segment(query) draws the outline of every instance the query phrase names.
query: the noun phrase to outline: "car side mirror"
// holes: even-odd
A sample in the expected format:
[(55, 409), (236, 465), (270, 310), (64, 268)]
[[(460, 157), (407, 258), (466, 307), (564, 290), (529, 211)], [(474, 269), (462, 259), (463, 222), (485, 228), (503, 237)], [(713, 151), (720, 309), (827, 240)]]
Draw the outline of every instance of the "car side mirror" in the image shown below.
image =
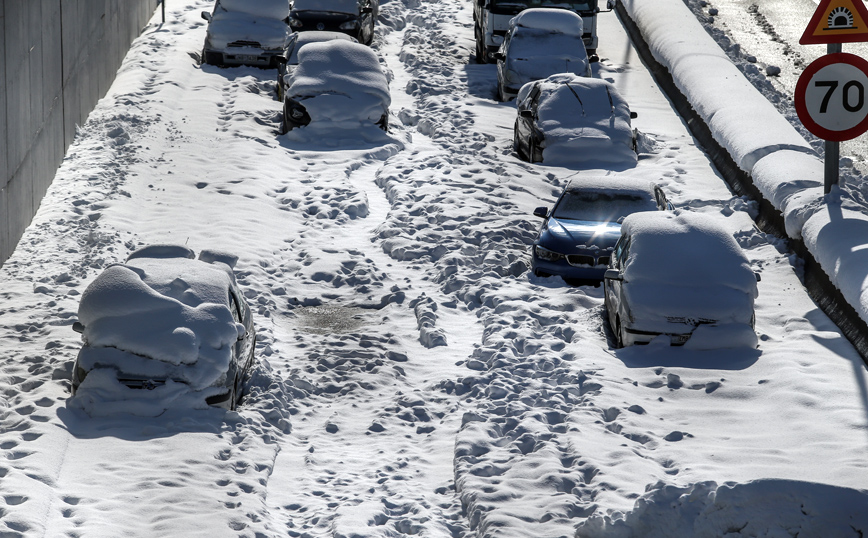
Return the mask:
[(631, 111), (630, 114), (630, 118), (632, 119), (636, 119), (638, 116), (639, 115), (635, 112)]
[(623, 277), (618, 269), (607, 269), (604, 274), (604, 279), (622, 281)]
[(206, 11), (202, 11), (201, 14), (202, 19), (207, 20), (205, 21), (211, 22), (212, 18), (212, 17), (211, 13)]
[(528, 109), (521, 109), (523, 110), (519, 110), (519, 116), (523, 118), (529, 119), (533, 119), (533, 114), (532, 110)]
[(541, 218), (547, 218), (548, 216), (548, 211), (547, 207), (542, 206), (534, 209), (533, 214), (535, 216)]
[(79, 321), (75, 321), (72, 326), (73, 331), (74, 331), (81, 334), (83, 333), (85, 328), (83, 324)]
[(615, 8), (616, 4), (616, 0), (607, 0), (607, 8), (608, 10), (612, 10)]
[(761, 274), (757, 272), (755, 272), (756, 281), (759, 282), (761, 282)]
[(363, 14), (369, 14), (373, 12), (373, 9), (370, 7), (364, 7), (360, 9), (360, 13)]
[(599, 62), (600, 59), (598, 55), (596, 54), (591, 54), (588, 58), (589, 63), (595, 63)]
[(286, 65), (287, 61), (287, 57), (280, 55), (278, 55), (273, 58), (276, 63)]

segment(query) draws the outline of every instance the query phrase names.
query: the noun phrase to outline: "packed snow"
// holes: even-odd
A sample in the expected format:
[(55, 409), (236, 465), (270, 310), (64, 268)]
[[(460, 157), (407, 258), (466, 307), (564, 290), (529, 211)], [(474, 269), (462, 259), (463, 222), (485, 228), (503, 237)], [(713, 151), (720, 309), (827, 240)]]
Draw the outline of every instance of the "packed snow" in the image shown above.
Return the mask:
[[(0, 427), (2, 504), (0, 531), (9, 536), (370, 536), (503, 537), (604, 535), (643, 536), (648, 526), (689, 535), (774, 536), (848, 536), (866, 532), (864, 517), (867, 478), (868, 378), (861, 358), (803, 291), (798, 263), (782, 241), (757, 231), (750, 217), (757, 207), (728, 190), (640, 61), (615, 14), (600, 14), (597, 78), (611, 81), (639, 115), (640, 157), (630, 172), (660, 184), (677, 208), (721, 221), (761, 278), (756, 304), (757, 348), (701, 350), (654, 345), (615, 349), (604, 319), (602, 288), (568, 286), (559, 278), (535, 278), (527, 268), (537, 221), (532, 208), (552, 202), (574, 175), (611, 175), (609, 171), (520, 162), (512, 149), (515, 105), (495, 102), (496, 66), (473, 64), (472, 4), (463, 0), (382, 3), (373, 48), (391, 75), (391, 133), (295, 137), (308, 129), (277, 135), (282, 105), (274, 97), (274, 70), (201, 66), (191, 58), (203, 47), (206, 0), (167, 5), (167, 21), (156, 17), (135, 42), (111, 89), (79, 131), (36, 217), (0, 273), (0, 394)], [(237, 255), (236, 281), (255, 312), (257, 360), (238, 410), (196, 409), (185, 400), (158, 416), (142, 416), (135, 401), (90, 414), (70, 401), (70, 373), (82, 341), (72, 328), (84, 290), (107, 268), (141, 246), (155, 242), (214, 248)]]

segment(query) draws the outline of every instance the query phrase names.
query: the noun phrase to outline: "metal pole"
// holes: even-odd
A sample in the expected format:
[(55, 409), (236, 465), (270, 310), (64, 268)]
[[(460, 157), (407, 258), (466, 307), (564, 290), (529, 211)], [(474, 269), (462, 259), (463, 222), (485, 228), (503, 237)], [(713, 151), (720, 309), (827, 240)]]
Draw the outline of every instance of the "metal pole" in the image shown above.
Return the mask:
[[(824, 176), (824, 194), (830, 193), (832, 186), (839, 184), (840, 143), (836, 141), (831, 141), (825, 140), (825, 147)], [(827, 44), (827, 54), (842, 53), (842, 44), (836, 43), (834, 44)]]
[(161, 0), (162, 12), (162, 21), (164, 24), (166, 19), (165, 12), (165, 4), (166, 0)]

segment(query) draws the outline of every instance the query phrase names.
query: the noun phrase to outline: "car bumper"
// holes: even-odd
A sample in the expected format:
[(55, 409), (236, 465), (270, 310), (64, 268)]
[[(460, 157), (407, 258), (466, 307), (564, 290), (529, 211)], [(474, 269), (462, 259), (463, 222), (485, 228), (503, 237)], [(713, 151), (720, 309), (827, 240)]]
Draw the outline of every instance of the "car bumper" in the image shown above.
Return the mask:
[(532, 269), (535, 273), (537, 271), (572, 279), (601, 280), (608, 266), (602, 265), (593, 266), (587, 265), (571, 265), (564, 259), (554, 262), (544, 260), (532, 254)]
[(255, 49), (251, 50), (226, 51), (220, 50), (209, 50), (205, 49), (204, 54), (203, 63), (220, 66), (249, 66), (265, 68), (276, 68), (277, 65), (276, 58), (279, 54), (278, 52), (264, 51)]

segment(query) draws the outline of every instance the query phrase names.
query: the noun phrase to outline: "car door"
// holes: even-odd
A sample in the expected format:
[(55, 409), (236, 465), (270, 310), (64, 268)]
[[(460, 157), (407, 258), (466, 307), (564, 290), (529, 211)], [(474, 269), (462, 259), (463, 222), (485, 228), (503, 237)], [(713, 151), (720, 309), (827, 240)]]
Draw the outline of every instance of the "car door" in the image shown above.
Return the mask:
[(530, 153), (531, 140), (534, 138), (534, 129), (533, 125), (536, 117), (537, 103), (541, 91), (538, 83), (532, 89), (525, 100), (521, 101), (518, 105), (517, 117), (514, 136), (516, 147), (520, 152), (528, 157), (528, 161), (532, 161), (533, 156)]
[[(620, 278), (604, 278), (604, 301), (607, 311), (610, 326), (613, 331), (617, 331), (617, 319), (619, 316), (624, 320), (625, 305), (622, 304), (623, 300), (623, 289), (624, 281)], [(625, 233), (619, 239), (614, 248), (609, 268), (611, 270), (617, 271), (620, 277), (623, 277), (623, 271), (629, 251), (630, 239)]]

